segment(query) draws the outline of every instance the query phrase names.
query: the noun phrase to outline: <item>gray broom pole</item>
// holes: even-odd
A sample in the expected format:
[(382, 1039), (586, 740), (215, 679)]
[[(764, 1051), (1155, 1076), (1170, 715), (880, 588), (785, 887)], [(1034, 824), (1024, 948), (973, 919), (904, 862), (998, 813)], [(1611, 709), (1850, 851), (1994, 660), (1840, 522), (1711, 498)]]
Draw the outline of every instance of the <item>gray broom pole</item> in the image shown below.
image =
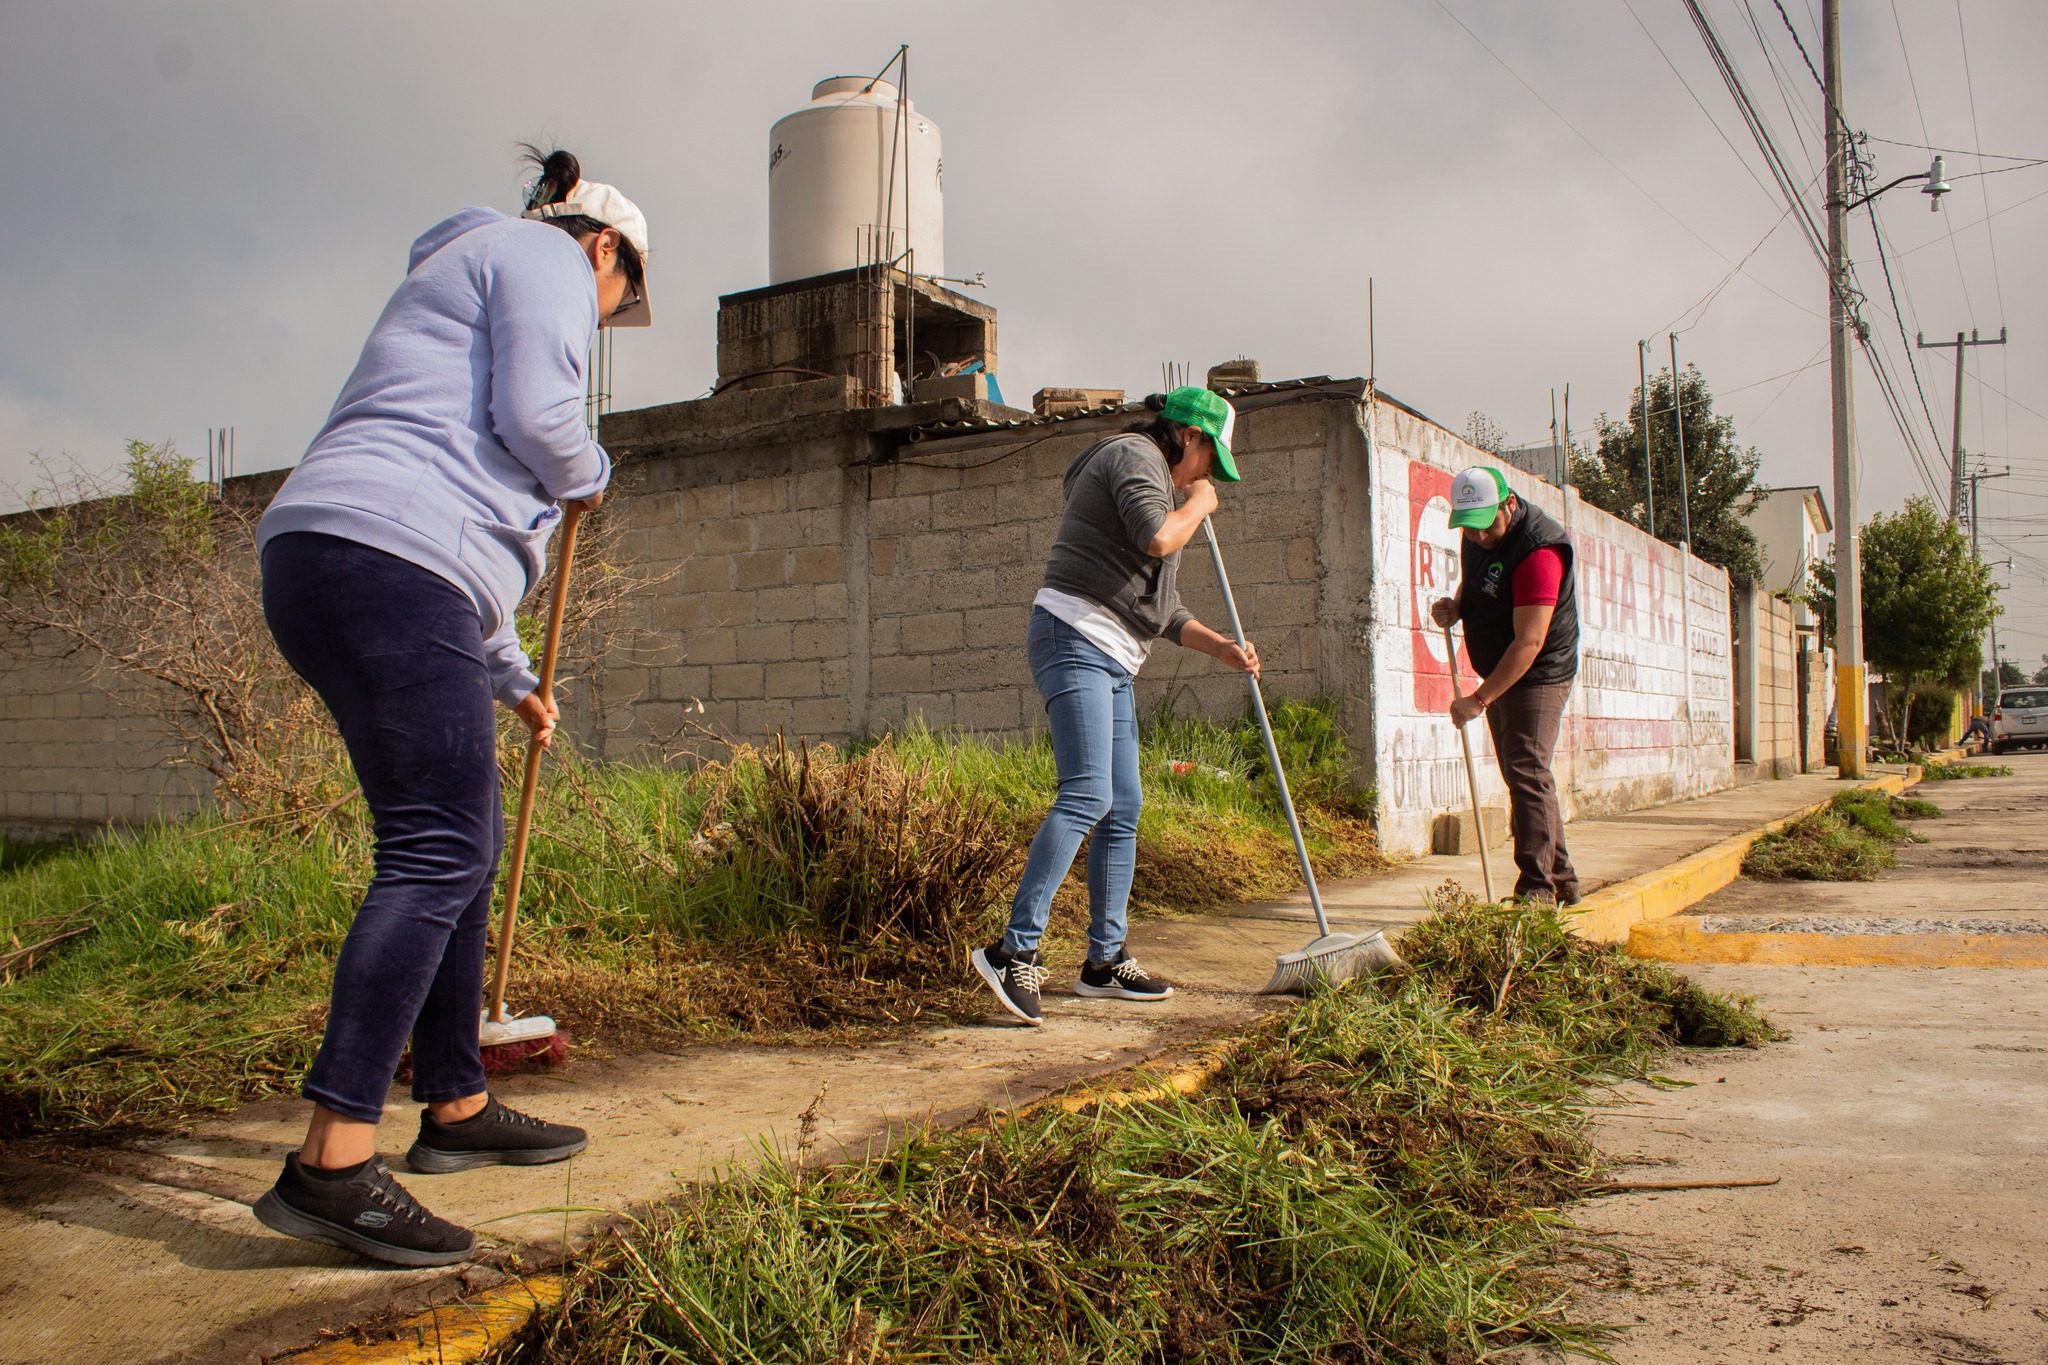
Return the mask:
[[(1472, 807), (1475, 843), (1478, 850), (1486, 899), (1490, 903), (1495, 900), (1486, 847), (1486, 838), (1481, 815), (1475, 768), (1469, 734), (1465, 726), (1458, 725)], [(1458, 675), (1456, 649), (1451, 627), (1445, 626), (1443, 630), (1453, 690), (1455, 698), (1462, 699)]]
[[(1289, 789), (1257, 677), (1247, 672), (1246, 677), (1260, 725), (1265, 748), (1304, 876), (1321, 937), (1328, 938), (1330, 931)], [(1203, 527), (1235, 642), (1241, 650), (1246, 646), (1246, 640), (1218, 544), (1209, 519), (1204, 517)]]

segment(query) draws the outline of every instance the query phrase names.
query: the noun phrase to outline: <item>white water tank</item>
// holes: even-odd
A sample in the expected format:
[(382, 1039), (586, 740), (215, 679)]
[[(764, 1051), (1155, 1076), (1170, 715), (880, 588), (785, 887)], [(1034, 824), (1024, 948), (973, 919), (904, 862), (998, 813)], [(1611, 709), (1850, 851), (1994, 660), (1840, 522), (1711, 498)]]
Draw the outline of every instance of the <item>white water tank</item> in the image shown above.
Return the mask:
[(835, 77), (816, 84), (809, 105), (778, 120), (771, 128), (770, 191), (770, 284), (830, 273), (863, 264), (862, 234), (872, 228), (884, 233), (880, 254), (885, 259), (913, 247), (918, 275), (943, 274), (943, 187), (940, 133), (936, 126), (899, 97), (895, 85), (866, 77)]

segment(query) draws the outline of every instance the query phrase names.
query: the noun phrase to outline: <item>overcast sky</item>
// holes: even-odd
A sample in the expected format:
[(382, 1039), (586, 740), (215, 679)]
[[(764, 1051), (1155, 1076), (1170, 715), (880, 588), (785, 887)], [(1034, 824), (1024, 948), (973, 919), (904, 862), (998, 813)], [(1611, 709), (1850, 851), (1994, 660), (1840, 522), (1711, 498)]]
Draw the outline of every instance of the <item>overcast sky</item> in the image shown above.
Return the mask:
[[(167, 438), (202, 456), (207, 426), (236, 425), (241, 471), (291, 464), (319, 425), (420, 231), (463, 204), (516, 208), (515, 140), (558, 141), (639, 202), (649, 217), (659, 324), (618, 338), (615, 389), (620, 408), (701, 396), (713, 381), (716, 296), (767, 283), (767, 129), (826, 75), (873, 72), (909, 41), (912, 98), (944, 136), (948, 274), (984, 272), (1001, 320), (1002, 385), (1015, 401), (1048, 384), (1157, 389), (1161, 364), (1256, 356), (1268, 377), (1367, 372), (1366, 279), (1377, 281), (1377, 374), (1384, 388), (1458, 431), (1478, 409), (1518, 440), (1548, 439), (1550, 388), (1571, 384), (1573, 428), (1628, 407), (1641, 337), (1658, 365), (1673, 328), (1771, 481), (1829, 488), (1824, 277), (1768, 183), (1759, 155), (1678, 0), (1380, 0), (1376, 3), (556, 3), (202, 3), (0, 0), (0, 173), (10, 198), (0, 249), (0, 507), (40, 481), (31, 457), (107, 469), (128, 437)], [(1907, 335), (2012, 328), (2010, 345), (1970, 352), (1963, 443), (2015, 477), (1985, 485), (1986, 558), (2015, 559), (2000, 645), (2032, 669), (2048, 646), (2048, 167), (1974, 156), (2048, 157), (2048, 7), (2035, 0), (1848, 0), (1845, 116), (1873, 139), (1877, 184), (1926, 167), (1925, 143), (1946, 148), (1954, 192), (1937, 215), (1909, 185), (1878, 201)], [(1819, 94), (1772, 0), (1703, 0), (1707, 12), (1802, 181), (1819, 167)], [(1920, 451), (1945, 496), (1954, 353), (1916, 355), (1936, 440), (1907, 367), (1866, 215), (1853, 237), (1871, 327), (1897, 372)], [(1893, 510), (1926, 484), (1861, 360), (1856, 396), (1864, 513)], [(1816, 65), (1818, 0), (1782, 0)]]

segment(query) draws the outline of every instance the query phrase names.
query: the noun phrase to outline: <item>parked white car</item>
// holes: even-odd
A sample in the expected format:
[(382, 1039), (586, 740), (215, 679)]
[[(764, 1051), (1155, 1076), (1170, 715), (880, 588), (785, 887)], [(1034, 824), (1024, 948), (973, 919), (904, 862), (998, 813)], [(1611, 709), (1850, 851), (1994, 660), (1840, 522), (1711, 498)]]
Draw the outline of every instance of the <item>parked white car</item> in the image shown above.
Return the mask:
[(2018, 748), (2048, 744), (2048, 687), (2028, 687), (2005, 690), (1992, 714), (1992, 752), (2002, 754)]

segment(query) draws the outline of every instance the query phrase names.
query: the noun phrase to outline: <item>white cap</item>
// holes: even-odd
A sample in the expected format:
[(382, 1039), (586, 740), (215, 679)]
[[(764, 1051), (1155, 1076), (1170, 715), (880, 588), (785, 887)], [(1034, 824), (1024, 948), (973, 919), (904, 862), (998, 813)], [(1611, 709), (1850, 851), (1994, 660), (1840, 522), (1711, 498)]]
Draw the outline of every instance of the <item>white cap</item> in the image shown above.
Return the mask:
[(645, 271), (648, 249), (646, 219), (637, 206), (611, 185), (581, 179), (563, 201), (528, 210), (522, 216), (529, 219), (550, 219), (562, 217), (586, 217), (614, 229), (638, 251), (643, 263), (643, 276), (637, 300), (612, 315), (607, 325), (633, 327), (651, 325), (651, 315)]
[(1452, 483), (1450, 496), (1452, 511), (1449, 521), (1451, 528), (1482, 527), (1490, 525), (1496, 517), (1498, 508), (1510, 493), (1505, 481), (1497, 470), (1484, 466), (1474, 466), (1456, 475)]

